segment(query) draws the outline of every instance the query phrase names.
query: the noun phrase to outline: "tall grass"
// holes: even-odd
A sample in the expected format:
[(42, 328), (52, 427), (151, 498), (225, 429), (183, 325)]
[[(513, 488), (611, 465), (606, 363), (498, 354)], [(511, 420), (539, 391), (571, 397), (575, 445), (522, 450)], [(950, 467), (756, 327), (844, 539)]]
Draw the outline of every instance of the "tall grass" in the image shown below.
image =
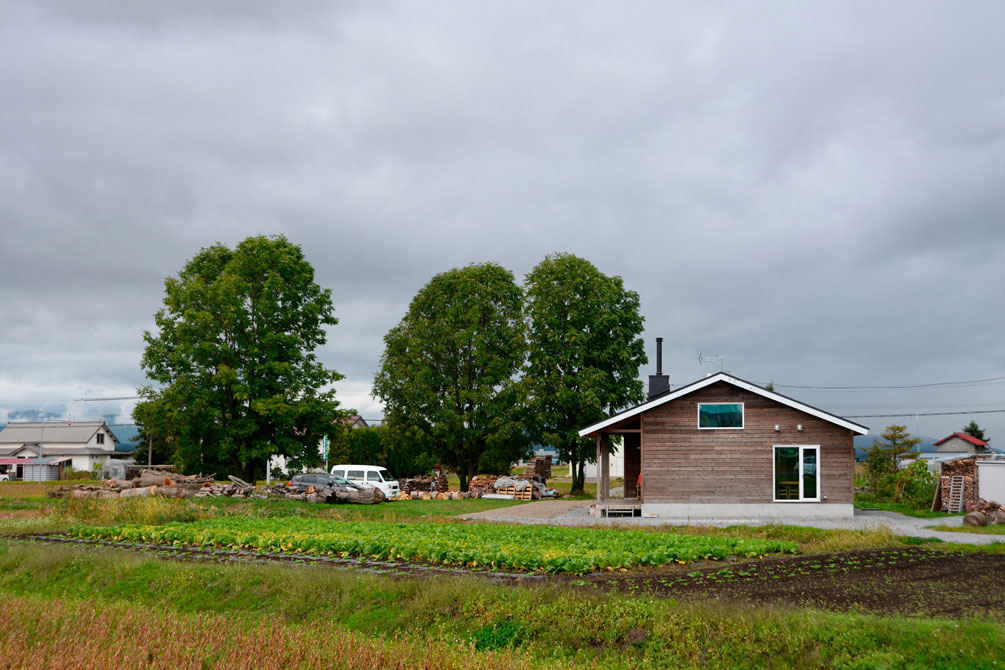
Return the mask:
[[(82, 619), (106, 645), (124, 645), (117, 665), (100, 649), (90, 667), (139, 667), (132, 656), (146, 649), (131, 640), (149, 635), (151, 650), (183, 668), (187, 654), (208, 660), (206, 667), (248, 667), (234, 639), (255, 649), (263, 668), (271, 656), (282, 658), (289, 668), (314, 667), (315, 651), (324, 659), (335, 652), (315, 640), (346, 640), (344, 644), (381, 645), (394, 652), (362, 666), (333, 663), (326, 667), (431, 667), (430, 656), (442, 667), (535, 667), (596, 666), (611, 670), (648, 667), (843, 667), (847, 668), (906, 667), (983, 668), (1005, 657), (1005, 630), (999, 620), (946, 620), (841, 614), (798, 608), (749, 606), (716, 602), (692, 603), (583, 591), (569, 587), (511, 588), (473, 579), (393, 578), (310, 567), (186, 564), (90, 551), (6, 545), (0, 540), (0, 602), (34, 602), (37, 613), (25, 615), (46, 667), (89, 667), (83, 664), (56, 666), (49, 658), (56, 648), (39, 635), (55, 635), (73, 653), (73, 637), (60, 638), (55, 626)], [(7, 612), (0, 606), (0, 623), (0, 667), (4, 667), (6, 638), (19, 636), (21, 613), (32, 609), (27, 604)], [(472, 644), (505, 652), (506, 656), (470, 656)], [(72, 601), (90, 603), (78, 610)], [(394, 658), (400, 652), (409, 664)], [(77, 641), (89, 644), (86, 634)]]
[[(69, 485), (66, 481), (37, 482), (29, 481), (13, 481), (11, 482), (0, 482), (0, 498), (31, 498), (46, 497), (48, 493), (56, 488)], [(82, 482), (74, 482), (74, 484), (78, 484)]]
[(185, 522), (208, 518), (215, 516), (210, 509), (194, 500), (150, 496), (131, 498), (106, 500), (86, 499), (72, 499), (67, 501), (61, 513), (64, 517), (97, 525), (112, 525), (126, 523), (152, 525), (158, 525), (174, 521)]
[[(348, 630), (335, 622), (315, 622), (310, 625), (290, 625), (274, 618), (255, 622), (214, 614), (188, 614), (175, 611), (157, 611), (125, 605), (15, 597), (0, 601), (0, 663), (3, 667), (48, 670), (146, 669), (199, 670), (210, 668), (280, 670), (299, 668), (380, 668), (408, 670), (493, 670), (504, 667), (518, 670), (533, 667), (526, 656), (512, 651), (479, 653), (462, 644), (419, 635), (405, 635), (374, 639)], [(568, 667), (566, 663), (552, 662), (549, 667)]]

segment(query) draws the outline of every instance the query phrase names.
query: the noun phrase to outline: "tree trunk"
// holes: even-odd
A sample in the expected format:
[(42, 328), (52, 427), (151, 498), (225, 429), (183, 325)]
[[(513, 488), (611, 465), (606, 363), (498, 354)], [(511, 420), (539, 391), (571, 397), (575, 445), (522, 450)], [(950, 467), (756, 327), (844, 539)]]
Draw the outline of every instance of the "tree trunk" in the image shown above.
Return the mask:
[(580, 454), (579, 455), (574, 448), (570, 450), (569, 466), (570, 464), (570, 475), (572, 479), (570, 494), (583, 493), (585, 489), (585, 479), (584, 462)]

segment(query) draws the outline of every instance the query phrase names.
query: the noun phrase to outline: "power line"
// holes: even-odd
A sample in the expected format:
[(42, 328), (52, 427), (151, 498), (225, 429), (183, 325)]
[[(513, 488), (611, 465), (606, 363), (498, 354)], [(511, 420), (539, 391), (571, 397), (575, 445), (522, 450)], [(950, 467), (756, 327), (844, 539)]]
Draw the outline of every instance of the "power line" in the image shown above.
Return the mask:
[(852, 386), (821, 386), (797, 385), (774, 383), (773, 386), (777, 388), (810, 389), (808, 390), (897, 390), (914, 389), (949, 386), (966, 386), (1005, 381), (1005, 376), (975, 380), (938, 382), (909, 385), (874, 385)]
[(888, 414), (854, 415), (846, 415), (845, 418), (881, 418), (904, 417), (929, 416), (964, 415), (995, 413), (1005, 413), (1005, 409), (997, 409), (993, 410), (981, 410), (967, 411), (945, 412), (913, 413), (899, 414), (900, 413)]

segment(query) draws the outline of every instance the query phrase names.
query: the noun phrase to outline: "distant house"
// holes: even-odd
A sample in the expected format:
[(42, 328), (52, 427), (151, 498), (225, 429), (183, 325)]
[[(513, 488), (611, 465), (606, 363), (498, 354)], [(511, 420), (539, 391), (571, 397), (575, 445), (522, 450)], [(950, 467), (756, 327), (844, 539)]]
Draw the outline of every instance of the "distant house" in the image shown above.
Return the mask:
[(951, 453), (955, 454), (978, 455), (988, 453), (988, 443), (973, 436), (966, 433), (957, 432), (934, 443), (937, 448), (937, 453), (942, 454)]
[(111, 458), (123, 458), (123, 451), (117, 450), (118, 440), (104, 421), (61, 421), (57, 422), (10, 422), (0, 432), (0, 458), (60, 459), (69, 458), (69, 464), (76, 470), (91, 470), (97, 465), (102, 465)]
[[(596, 438), (600, 477), (596, 510), (601, 514), (631, 513), (645, 516), (679, 518), (752, 518), (769, 519), (779, 517), (842, 518), (853, 516), (854, 436), (868, 433), (868, 428), (723, 372), (670, 391), (668, 379), (659, 372), (650, 378), (650, 400), (580, 430), (580, 436)], [(609, 448), (612, 435), (623, 437), (625, 495), (629, 500), (617, 501), (609, 496)]]
[(352, 428), (362, 428), (369, 427), (369, 424), (360, 415), (356, 414), (349, 417), (341, 421), (345, 424), (348, 425)]
[(992, 453), (988, 443), (966, 433), (956, 432), (934, 443), (937, 451), (918, 454), (920, 460), (928, 461), (928, 469), (932, 472), (940, 472), (941, 463), (961, 458), (984, 455)]

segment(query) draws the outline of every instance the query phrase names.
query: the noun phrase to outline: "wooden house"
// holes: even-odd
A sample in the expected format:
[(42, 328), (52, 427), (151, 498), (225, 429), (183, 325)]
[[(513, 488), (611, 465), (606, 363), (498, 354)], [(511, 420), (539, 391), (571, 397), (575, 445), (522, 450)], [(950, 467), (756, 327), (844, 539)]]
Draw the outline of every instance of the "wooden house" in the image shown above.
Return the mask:
[[(580, 436), (595, 438), (600, 469), (596, 510), (599, 515), (629, 514), (680, 519), (769, 519), (782, 517), (841, 518), (853, 516), (854, 436), (868, 434), (866, 427), (722, 372), (671, 391), (668, 378), (659, 373), (650, 379), (650, 400), (580, 430)], [(608, 468), (610, 438), (615, 435), (623, 436), (625, 499), (615, 500), (609, 495)]]

